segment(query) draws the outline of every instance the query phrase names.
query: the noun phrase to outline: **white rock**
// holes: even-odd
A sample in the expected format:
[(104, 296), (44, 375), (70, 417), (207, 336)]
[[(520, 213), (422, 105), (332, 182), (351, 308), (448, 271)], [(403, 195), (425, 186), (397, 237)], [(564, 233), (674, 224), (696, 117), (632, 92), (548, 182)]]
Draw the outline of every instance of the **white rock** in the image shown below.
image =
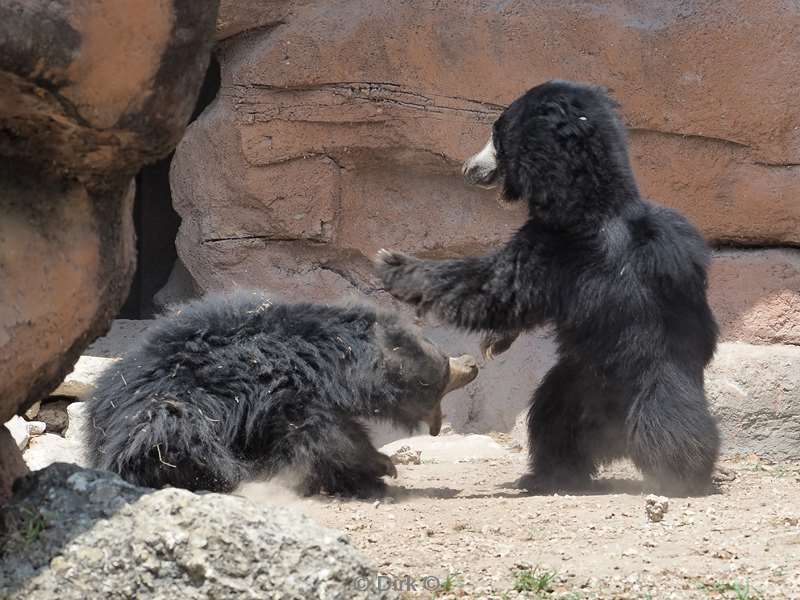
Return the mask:
[(65, 439), (58, 435), (46, 433), (31, 439), (27, 450), (23, 451), (23, 457), (30, 470), (38, 470), (57, 462), (77, 464), (81, 466), (86, 466), (86, 464), (81, 445), (75, 441)]
[(664, 516), (668, 511), (669, 505), (669, 500), (665, 497), (651, 494), (645, 497), (645, 512), (647, 519), (651, 522), (659, 522), (663, 520)]
[(44, 433), (46, 429), (46, 423), (39, 421), (27, 421), (28, 432), (30, 436), (40, 435)]
[(114, 358), (107, 358), (91, 356), (81, 356), (71, 372), (51, 395), (67, 396), (85, 399), (92, 390), (98, 377), (102, 374), (104, 370), (118, 360)]
[(400, 447), (393, 453), (389, 456), (393, 464), (413, 464), (417, 465), (421, 464), (421, 451), (417, 450), (412, 450), (409, 446), (405, 445)]
[(30, 436), (27, 422), (21, 417), (17, 415), (4, 424), (8, 430), (9, 430), (17, 445), (20, 450), (24, 450), (28, 443)]
[(712, 411), (719, 421), (723, 444), (723, 452), (750, 454), (777, 460), (796, 460), (800, 458), (800, 396), (800, 346), (774, 344), (761, 346), (738, 343), (723, 343), (718, 346), (714, 359), (706, 372), (706, 391)]
[(83, 430), (86, 419), (86, 406), (85, 402), (73, 402), (67, 406), (68, 424), (64, 433), (65, 439), (76, 441), (83, 439)]
[(421, 452), (425, 461), (452, 463), (470, 460), (479, 460), (499, 458), (508, 456), (509, 452), (493, 440), (490, 436), (473, 434), (468, 435), (456, 434), (441, 436), (420, 436), (395, 441), (382, 447), (381, 452), (391, 456), (400, 450), (404, 446), (408, 447), (408, 451)]
[(40, 409), (41, 405), (41, 401), (36, 401), (25, 413), (25, 417), (28, 419), (35, 419)]

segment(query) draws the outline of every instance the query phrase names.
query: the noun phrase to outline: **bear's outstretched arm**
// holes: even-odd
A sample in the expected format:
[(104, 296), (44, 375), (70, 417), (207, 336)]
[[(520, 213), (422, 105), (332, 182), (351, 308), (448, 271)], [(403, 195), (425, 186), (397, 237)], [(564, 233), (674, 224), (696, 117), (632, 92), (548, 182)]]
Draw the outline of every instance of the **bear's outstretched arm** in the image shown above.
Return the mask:
[(475, 331), (514, 332), (537, 325), (548, 317), (547, 294), (542, 283), (546, 281), (541, 264), (530, 245), (518, 240), (500, 250), (485, 256), (459, 259), (439, 260), (419, 259), (402, 253), (381, 250), (376, 257), (376, 270), (387, 291), (397, 298), (415, 306), (421, 312), (432, 312), (444, 320), (460, 328)]

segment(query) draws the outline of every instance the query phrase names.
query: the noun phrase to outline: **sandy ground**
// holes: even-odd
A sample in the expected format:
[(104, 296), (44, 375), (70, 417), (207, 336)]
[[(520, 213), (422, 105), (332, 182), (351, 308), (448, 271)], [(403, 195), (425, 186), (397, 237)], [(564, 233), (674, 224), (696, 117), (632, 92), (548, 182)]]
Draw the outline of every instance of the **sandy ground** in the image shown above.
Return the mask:
[(367, 583), (409, 590), (408, 597), (447, 598), (738, 598), (800, 598), (800, 464), (767, 465), (753, 456), (722, 461), (736, 478), (722, 485), (721, 493), (701, 498), (671, 498), (663, 521), (651, 524), (644, 514), (645, 492), (635, 471), (624, 462), (601, 472), (602, 488), (590, 495), (527, 496), (511, 486), (524, 469), (526, 456), (517, 448), (505, 448), (501, 456), (453, 461), (447, 452), (431, 452), (439, 458), (422, 458), (422, 465), (398, 465), (399, 478), (392, 482), (391, 496), (381, 502), (345, 501), (334, 498), (298, 499), (279, 495), (267, 484), (251, 484), (243, 493), (257, 502), (290, 502), (323, 524), (346, 532), (354, 545), (373, 561), (385, 578)]

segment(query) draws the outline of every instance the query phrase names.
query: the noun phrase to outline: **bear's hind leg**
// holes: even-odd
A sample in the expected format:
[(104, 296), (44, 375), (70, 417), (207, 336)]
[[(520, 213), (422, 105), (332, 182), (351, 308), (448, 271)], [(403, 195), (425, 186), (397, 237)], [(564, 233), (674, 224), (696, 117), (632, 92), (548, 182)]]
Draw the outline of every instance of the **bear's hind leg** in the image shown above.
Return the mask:
[(702, 495), (714, 490), (712, 478), (720, 444), (720, 438), (716, 423), (708, 408), (703, 391), (702, 376), (693, 380), (676, 372), (661, 372), (649, 389), (641, 394), (631, 409), (627, 424), (630, 456), (643, 475), (647, 486), (660, 493), (675, 496)]
[(562, 361), (550, 370), (535, 393), (528, 415), (528, 430), (530, 453), (529, 461), (531, 472), (518, 480), (518, 486), (534, 493), (550, 493), (561, 490), (579, 490), (589, 486), (595, 469), (594, 459), (589, 452), (581, 419), (583, 398), (580, 397), (580, 369)]

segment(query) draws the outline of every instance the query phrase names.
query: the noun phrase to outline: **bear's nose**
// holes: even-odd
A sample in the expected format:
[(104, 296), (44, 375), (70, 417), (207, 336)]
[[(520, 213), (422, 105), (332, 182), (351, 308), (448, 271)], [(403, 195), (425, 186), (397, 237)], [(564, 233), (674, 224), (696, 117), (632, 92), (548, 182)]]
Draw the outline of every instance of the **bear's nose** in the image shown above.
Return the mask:
[(480, 164), (470, 164), (469, 161), (462, 166), (462, 172), (465, 180), (468, 184), (475, 185), (490, 186), (494, 183), (496, 172), (496, 168)]
[(477, 361), (470, 355), (461, 355), (463, 356), (449, 358), (449, 373), (448, 382), (444, 394), (465, 386), (477, 377), (478, 371)]

